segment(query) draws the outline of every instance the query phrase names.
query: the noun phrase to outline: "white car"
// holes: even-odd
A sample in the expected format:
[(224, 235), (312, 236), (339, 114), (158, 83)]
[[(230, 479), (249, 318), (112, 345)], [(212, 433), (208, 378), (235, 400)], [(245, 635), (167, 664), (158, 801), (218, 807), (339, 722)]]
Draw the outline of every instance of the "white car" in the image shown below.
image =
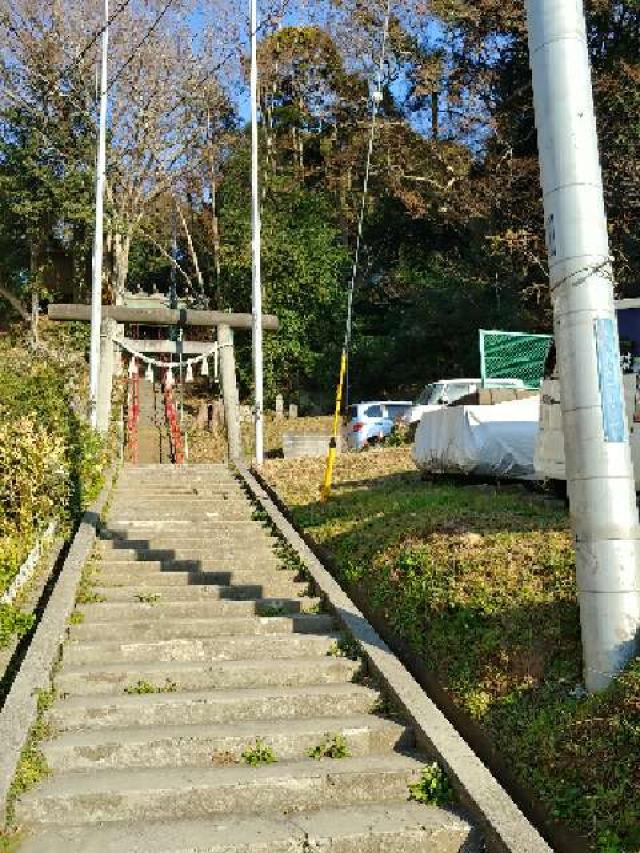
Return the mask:
[[(442, 407), (450, 405), (458, 400), (483, 388), (482, 380), (478, 378), (464, 378), (460, 379), (441, 380), (427, 385), (423, 390), (416, 401), (402, 419), (407, 426), (417, 426), (425, 412), (438, 410)], [(522, 380), (506, 378), (486, 380), (484, 387), (491, 389), (506, 389), (523, 390), (525, 386)]]

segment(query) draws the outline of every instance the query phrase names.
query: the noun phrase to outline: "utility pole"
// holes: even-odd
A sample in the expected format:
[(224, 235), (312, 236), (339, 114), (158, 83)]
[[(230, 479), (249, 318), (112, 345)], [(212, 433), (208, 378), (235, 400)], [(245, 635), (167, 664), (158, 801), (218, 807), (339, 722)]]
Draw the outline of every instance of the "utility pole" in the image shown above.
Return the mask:
[(261, 246), (261, 231), (259, 181), (258, 93), (257, 36), (257, 0), (251, 0), (251, 109), (252, 143), (251, 183), (252, 199), (252, 297), (253, 341), (255, 444), (255, 460), (258, 467), (262, 465), (264, 457), (263, 430), (263, 346), (262, 323)]
[(95, 220), (95, 238), (94, 243), (91, 318), (90, 365), (90, 422), (93, 429), (98, 428), (98, 397), (100, 362), (100, 345), (102, 302), (103, 246), (104, 218), (104, 195), (106, 175), (106, 145), (108, 66), (109, 18), (109, 0), (104, 0), (104, 8), (105, 22), (102, 43), (100, 103), (96, 187)]
[(589, 691), (602, 690), (635, 653), (640, 622), (640, 530), (625, 408), (616, 316), (613, 299), (613, 283), (593, 99), (583, 0), (527, 0), (530, 60), (532, 73), (558, 365), (560, 382), (568, 489), (576, 549), (576, 565), (584, 657), (584, 678)]

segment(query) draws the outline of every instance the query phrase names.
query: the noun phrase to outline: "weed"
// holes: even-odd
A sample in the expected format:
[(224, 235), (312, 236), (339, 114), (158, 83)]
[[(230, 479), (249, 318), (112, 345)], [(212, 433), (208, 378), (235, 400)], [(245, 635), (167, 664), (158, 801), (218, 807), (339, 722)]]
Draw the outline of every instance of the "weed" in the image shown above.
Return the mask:
[(15, 818), (15, 803), (18, 798), (36, 785), (50, 773), (44, 754), (40, 747), (42, 741), (53, 736), (54, 732), (51, 726), (45, 721), (44, 714), (52, 706), (56, 695), (54, 690), (38, 690), (36, 720), (29, 733), (25, 746), (22, 751), (10, 789), (7, 800), (7, 826), (13, 826)]
[(361, 652), (358, 644), (349, 634), (342, 634), (340, 638), (332, 643), (327, 654), (336, 657), (345, 657), (351, 660), (356, 661), (360, 659)]
[(451, 803), (453, 796), (453, 790), (449, 780), (441, 767), (435, 762), (422, 770), (421, 774), (421, 778), (419, 782), (409, 786), (410, 799), (425, 804), (443, 806)]
[(242, 760), (247, 764), (254, 767), (262, 765), (276, 763), (277, 758), (272, 748), (264, 741), (260, 738), (256, 738), (255, 744), (246, 748), (242, 753)]
[(76, 604), (84, 605), (89, 604), (101, 603), (105, 601), (104, 597), (94, 592), (93, 587), (95, 583), (98, 570), (96, 565), (97, 557), (93, 557), (92, 560), (88, 561), (83, 568), (80, 579), (76, 596)]
[(156, 604), (160, 601), (161, 597), (161, 593), (147, 592), (139, 592), (135, 594), (135, 599), (140, 603), (148, 604), (152, 605)]
[(131, 695), (157, 694), (160, 693), (172, 693), (177, 691), (177, 683), (168, 678), (163, 685), (155, 685), (145, 680), (138, 680), (135, 684), (124, 687), (124, 693)]
[(351, 757), (351, 751), (349, 750), (346, 738), (342, 735), (338, 733), (332, 735), (327, 733), (321, 742), (307, 752), (308, 757), (318, 760), (326, 758), (333, 759), (341, 759)]
[(85, 614), (78, 610), (74, 610), (71, 614), (68, 619), (68, 623), (71, 625), (77, 625), (82, 624), (85, 620)]
[(286, 606), (283, 604), (265, 604), (260, 609), (260, 616), (267, 617), (281, 617), (287, 615), (288, 612)]
[(263, 524), (267, 524), (270, 520), (268, 514), (261, 507), (257, 507), (253, 512), (251, 516), (251, 520), (259, 522)]
[(20, 832), (9, 830), (4, 831), (0, 830), (0, 853), (17, 853), (22, 845), (25, 836)]

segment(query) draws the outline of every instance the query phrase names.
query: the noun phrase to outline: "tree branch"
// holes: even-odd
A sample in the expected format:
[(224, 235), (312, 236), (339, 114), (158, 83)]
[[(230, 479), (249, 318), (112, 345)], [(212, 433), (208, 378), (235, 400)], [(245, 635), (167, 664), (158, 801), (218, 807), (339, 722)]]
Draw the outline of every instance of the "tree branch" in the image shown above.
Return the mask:
[(9, 291), (0, 282), (0, 297), (10, 304), (12, 308), (16, 311), (22, 320), (28, 323), (31, 323), (31, 315), (16, 296)]

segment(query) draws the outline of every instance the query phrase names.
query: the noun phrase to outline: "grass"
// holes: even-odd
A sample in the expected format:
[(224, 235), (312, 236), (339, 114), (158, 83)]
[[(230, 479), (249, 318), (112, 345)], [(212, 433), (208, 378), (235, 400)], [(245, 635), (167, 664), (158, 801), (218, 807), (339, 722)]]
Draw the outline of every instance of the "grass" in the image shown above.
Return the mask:
[(399, 637), (424, 661), (458, 706), (479, 723), (525, 788), (534, 791), (554, 816), (587, 838), (593, 849), (607, 853), (638, 853), (640, 844), (640, 661), (636, 661), (605, 695), (581, 699), (581, 654), (573, 546), (564, 504), (516, 485), (499, 487), (448, 481), (422, 482), (405, 447), (338, 457), (333, 497), (326, 504), (318, 501), (324, 461), (306, 459), (304, 471), (298, 461), (268, 460), (262, 472), (290, 508), (298, 525), (332, 556), (342, 585), (360, 590)]

